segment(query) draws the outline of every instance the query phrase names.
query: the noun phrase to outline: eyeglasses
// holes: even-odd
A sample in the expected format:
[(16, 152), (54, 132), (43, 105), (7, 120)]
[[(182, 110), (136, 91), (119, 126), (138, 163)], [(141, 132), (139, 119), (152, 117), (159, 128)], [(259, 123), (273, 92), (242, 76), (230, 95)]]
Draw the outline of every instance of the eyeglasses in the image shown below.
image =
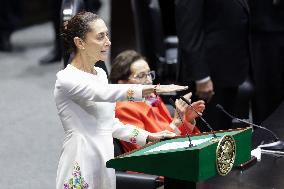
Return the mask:
[(148, 76), (151, 80), (154, 80), (155, 78), (155, 71), (149, 71), (148, 73), (142, 72), (138, 74), (133, 76), (132, 79), (143, 80), (147, 79)]

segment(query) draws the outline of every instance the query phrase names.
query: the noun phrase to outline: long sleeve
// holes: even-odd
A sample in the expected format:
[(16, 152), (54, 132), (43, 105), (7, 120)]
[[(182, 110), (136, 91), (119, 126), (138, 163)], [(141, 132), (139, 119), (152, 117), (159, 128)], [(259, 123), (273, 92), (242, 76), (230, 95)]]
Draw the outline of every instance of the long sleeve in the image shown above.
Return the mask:
[[(137, 109), (137, 106), (134, 106), (138, 103), (136, 102), (118, 102), (120, 103), (116, 103), (115, 116), (120, 119), (119, 120), (125, 124), (129, 124), (134, 125), (139, 128), (145, 130), (145, 122), (142, 121), (143, 117), (141, 114), (140, 109)], [(120, 140), (120, 142), (125, 152), (127, 152), (140, 148), (141, 146), (137, 144), (124, 141)], [(145, 112), (149, 111), (145, 109), (144, 109)], [(146, 108), (148, 106), (142, 106)], [(139, 103), (142, 105), (144, 104)]]
[[(169, 127), (169, 123), (171, 122), (171, 118), (168, 111), (165, 106), (163, 102), (156, 104), (158, 105), (154, 107), (149, 105), (144, 102), (117, 102), (116, 105), (115, 114), (118, 119), (125, 124), (129, 124), (134, 125), (139, 128), (150, 132), (153, 133), (159, 132), (165, 130), (173, 131), (171, 127)], [(124, 151), (128, 152), (137, 149), (141, 147), (139, 145), (127, 142), (121, 141), (120, 142), (123, 147)]]
[[(145, 116), (141, 114), (141, 110), (136, 107), (138, 106), (134, 106), (138, 103), (136, 102), (120, 102), (116, 103), (115, 115), (119, 120), (125, 124), (129, 124), (134, 125), (140, 128), (145, 130), (145, 122), (143, 122), (144, 117)], [(145, 109), (141, 109), (147, 112), (148, 112), (148, 107), (147, 110), (145, 105)], [(141, 103), (140, 103), (140, 104), (144, 105)]]
[[(142, 145), (146, 143), (147, 133), (139, 130), (134, 127), (129, 125), (125, 126), (115, 118), (114, 113), (115, 104), (112, 102), (118, 99), (126, 99), (129, 91), (130, 85), (109, 85), (106, 74), (102, 69), (96, 68), (97, 75), (93, 75), (79, 70), (72, 65), (68, 65), (64, 70), (60, 71), (57, 75), (56, 85), (54, 90), (55, 100), (61, 122), (65, 132), (65, 137), (57, 173), (57, 188), (61, 189), (68, 186), (70, 180), (78, 180), (75, 171), (80, 169), (80, 178), (84, 179), (85, 185), (93, 189), (115, 189), (115, 171), (112, 169), (107, 169), (105, 165), (107, 161), (113, 158), (113, 136), (129, 141), (132, 141)], [(131, 101), (141, 97), (141, 86), (133, 86), (131, 93), (137, 93), (137, 96), (133, 95)], [(79, 165), (75, 167), (73, 170), (73, 165)], [(70, 187), (73, 187), (72, 182)]]
[[(74, 100), (87, 100), (99, 102), (107, 101), (110, 102), (114, 102), (118, 100), (125, 100), (131, 97), (131, 100), (142, 100), (142, 90), (143, 86), (139, 85), (125, 84), (110, 84), (96, 80), (91, 79), (92, 76), (86, 74), (88, 73), (79, 73), (80, 75), (78, 77), (76, 72), (65, 71), (66, 70), (58, 72), (55, 86), (57, 90), (61, 90), (65, 95)], [(102, 72), (98, 73), (102, 75)]]
[(124, 124), (117, 119), (116, 118), (116, 123), (113, 128), (113, 137), (128, 142), (135, 144), (141, 145), (142, 146), (146, 144), (146, 140), (149, 134), (150, 133), (146, 131), (135, 126), (128, 124)]
[(176, 0), (176, 17), (177, 35), (179, 39), (179, 49), (181, 61), (180, 70), (182, 73), (185, 69), (187, 73), (185, 77), (191, 77), (191, 80), (195, 80), (194, 81), (202, 79), (210, 75), (208, 66), (204, 59), (204, 37), (205, 33), (204, 28), (204, 8), (205, 0)]

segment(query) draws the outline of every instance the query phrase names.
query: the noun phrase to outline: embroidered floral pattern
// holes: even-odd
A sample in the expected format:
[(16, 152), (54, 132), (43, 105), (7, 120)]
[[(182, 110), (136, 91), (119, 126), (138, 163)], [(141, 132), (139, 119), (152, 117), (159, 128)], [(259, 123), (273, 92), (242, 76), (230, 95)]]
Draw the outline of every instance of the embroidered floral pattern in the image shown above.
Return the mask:
[(89, 187), (89, 185), (85, 182), (83, 177), (81, 176), (81, 172), (79, 164), (76, 161), (73, 168), (73, 174), (72, 172), (73, 177), (72, 177), (67, 181), (69, 182), (64, 183), (64, 189), (88, 189)]
[(130, 101), (134, 101), (134, 96), (133, 98), (134, 94), (134, 90), (130, 89), (128, 89), (127, 94), (127, 100)]
[(137, 139), (136, 139), (139, 133), (139, 130), (138, 129), (134, 129), (131, 134), (133, 136), (130, 137), (130, 141), (131, 143), (136, 144), (137, 143)]

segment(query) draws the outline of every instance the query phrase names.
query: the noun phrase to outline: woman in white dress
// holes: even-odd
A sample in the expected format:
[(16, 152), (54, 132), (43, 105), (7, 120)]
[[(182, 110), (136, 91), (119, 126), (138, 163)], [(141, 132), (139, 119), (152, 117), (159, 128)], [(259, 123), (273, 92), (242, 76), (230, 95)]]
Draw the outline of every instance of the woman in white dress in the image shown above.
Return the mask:
[(104, 61), (107, 57), (107, 51), (111, 44), (108, 35), (108, 30), (103, 20), (93, 13), (87, 12), (81, 12), (76, 15), (66, 23), (62, 31), (62, 36), (65, 47), (75, 54), (74, 58), (68, 66), (63, 70), (58, 72), (54, 92), (55, 100), (60, 118), (65, 132), (65, 138), (57, 172), (56, 189), (115, 189), (115, 173), (113, 169), (107, 168), (105, 164), (109, 159), (113, 158), (113, 137), (142, 145), (146, 144), (147, 141), (153, 141), (158, 140), (164, 137), (172, 137), (175, 135), (168, 131), (156, 133), (150, 133), (130, 125), (124, 126), (114, 115), (115, 101), (122, 100), (139, 100), (153, 92), (160, 93), (178, 91), (187, 89), (187, 87), (174, 85), (157, 86), (151, 85), (115, 85), (108, 84), (106, 73), (102, 69), (95, 67), (95, 63), (100, 60)]

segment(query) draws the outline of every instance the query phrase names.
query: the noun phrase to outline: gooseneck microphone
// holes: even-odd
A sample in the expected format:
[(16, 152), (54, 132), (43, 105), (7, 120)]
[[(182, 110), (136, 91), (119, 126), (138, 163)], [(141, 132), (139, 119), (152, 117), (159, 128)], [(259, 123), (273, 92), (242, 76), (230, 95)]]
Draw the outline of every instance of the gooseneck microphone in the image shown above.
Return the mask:
[(278, 136), (270, 130), (262, 126), (251, 123), (243, 119), (242, 119), (235, 117), (229, 113), (219, 104), (217, 104), (216, 107), (221, 111), (231, 118), (232, 119), (233, 119), (246, 124), (251, 125), (253, 126), (267, 131), (270, 132), (273, 137), (275, 141), (279, 141), (280, 140)]
[(218, 138), (217, 137), (214, 130), (213, 129), (210, 125), (202, 116), (191, 104), (185, 97), (181, 96), (179, 97), (190, 106), (190, 107), (199, 117), (205, 124), (210, 130), (212, 133), (214, 138)]
[[(169, 101), (171, 105), (172, 105), (177, 112), (178, 116), (184, 126), (184, 123), (179, 111), (176, 107), (175, 103), (171, 97), (169, 100)], [(186, 127), (186, 136), (188, 137), (189, 145), (188, 147), (191, 148), (189, 147), (193, 147), (192, 141), (189, 135), (188, 130)]]
[(274, 138), (274, 142), (266, 144), (260, 145), (259, 147), (263, 149), (270, 150), (280, 150), (280, 151), (284, 150), (284, 142), (279, 139), (279, 138), (274, 132), (267, 128), (262, 126), (251, 123), (243, 119), (238, 118), (234, 116), (229, 113), (219, 104), (217, 104), (216, 107), (217, 108), (228, 116), (232, 119), (236, 120), (243, 123), (254, 126), (254, 127), (262, 129), (269, 132), (273, 137)]

